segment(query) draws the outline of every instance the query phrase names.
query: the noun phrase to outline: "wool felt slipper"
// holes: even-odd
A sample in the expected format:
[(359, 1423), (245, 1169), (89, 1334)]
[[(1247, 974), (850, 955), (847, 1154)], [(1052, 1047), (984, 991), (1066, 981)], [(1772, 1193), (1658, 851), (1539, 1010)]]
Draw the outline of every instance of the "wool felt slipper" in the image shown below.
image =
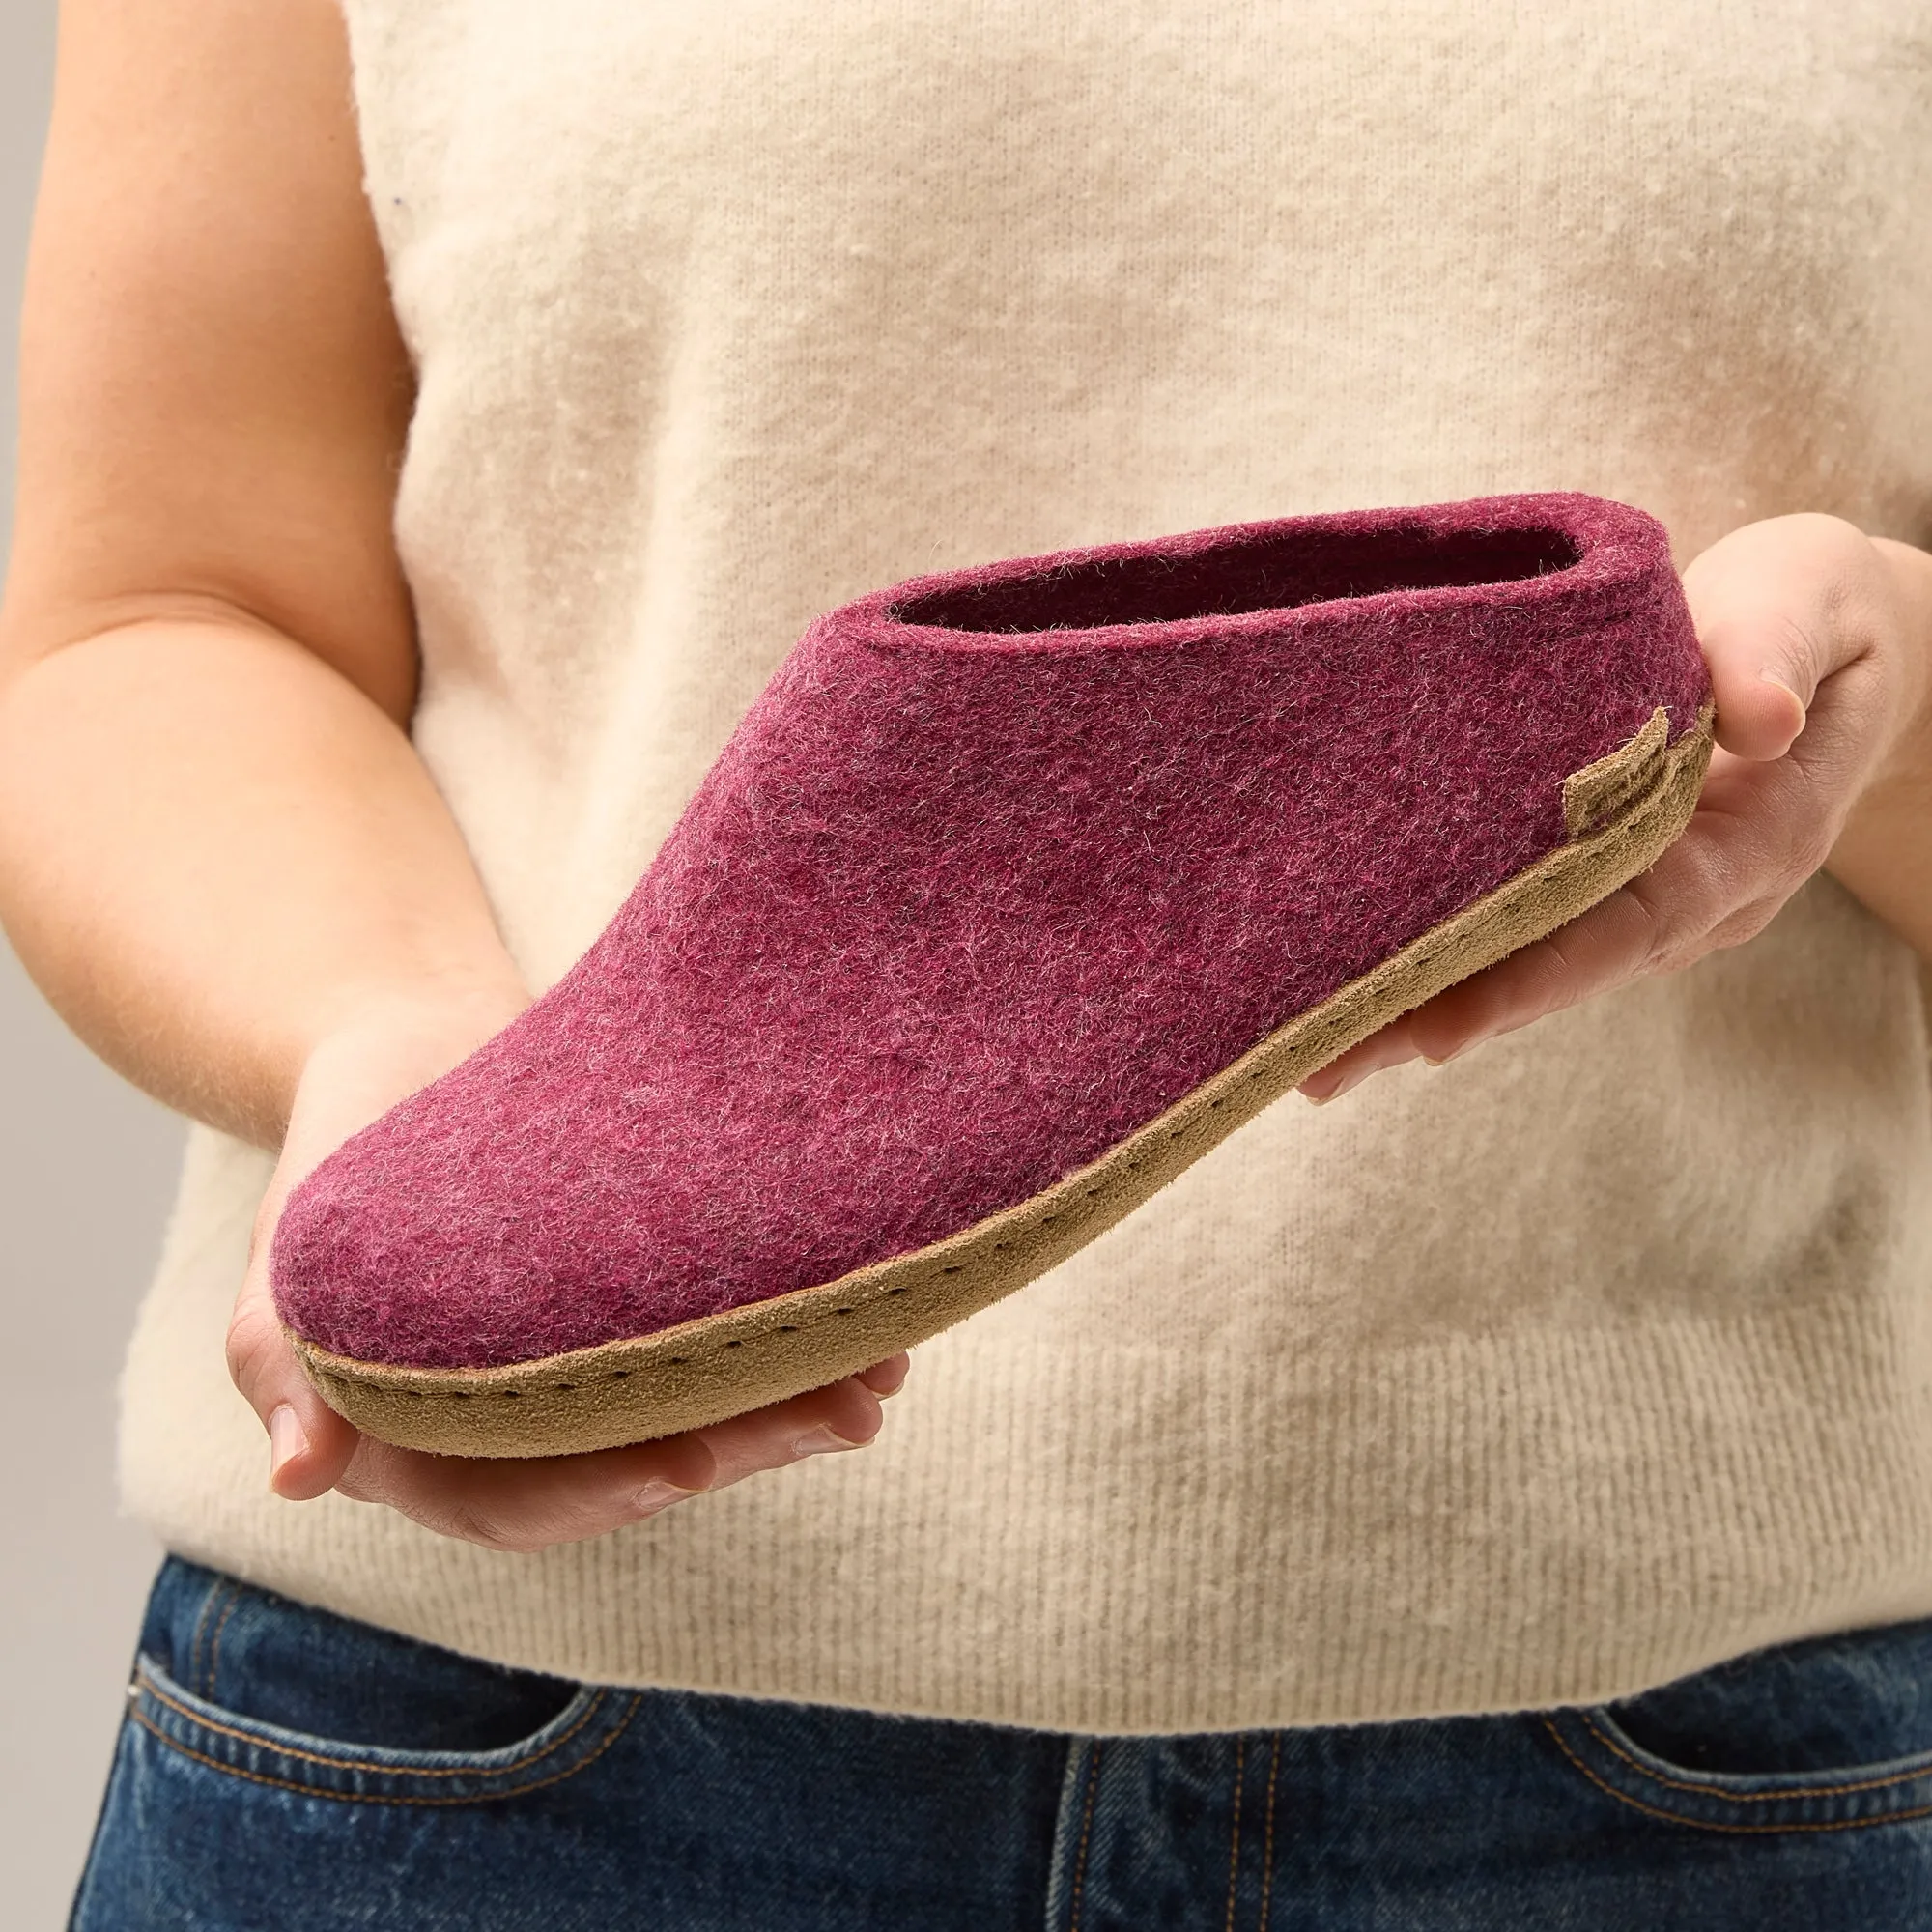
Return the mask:
[(1635, 509), (1573, 494), (1256, 524), (917, 579), (819, 618), (753, 705), (647, 873), (582, 962), (497, 1038), (340, 1148), (293, 1193), (271, 1249), (279, 1314), (324, 1398), (369, 1435), (420, 1449), (486, 1457), (579, 1452), (702, 1426), (851, 1374), (987, 1306), (1092, 1240), (1259, 1110), (1387, 1020), (1574, 917), (1649, 866), (1689, 818), (1710, 751), (1706, 673), (1661, 526)]

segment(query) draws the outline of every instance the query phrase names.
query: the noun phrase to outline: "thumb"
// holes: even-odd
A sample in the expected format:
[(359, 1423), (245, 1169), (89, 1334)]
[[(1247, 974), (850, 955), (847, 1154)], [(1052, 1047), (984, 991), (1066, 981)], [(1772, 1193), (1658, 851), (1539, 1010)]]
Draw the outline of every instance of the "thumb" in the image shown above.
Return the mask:
[(1869, 653), (1874, 627), (1861, 608), (1875, 578), (1876, 555), (1870, 540), (1843, 519), (1802, 513), (1764, 520), (1735, 531), (1696, 557), (1684, 574), (1685, 590), (1708, 664), (1716, 702), (1718, 742), (1728, 753), (1751, 762), (1784, 757), (1803, 733), (1825, 682)]
[(271, 1206), (265, 1203), (244, 1281), (233, 1312), (227, 1337), (227, 1358), (231, 1377), (270, 1437), (270, 1490), (284, 1498), (305, 1501), (328, 1492), (342, 1476), (360, 1439), (358, 1433), (325, 1403), (310, 1381), (276, 1314), (270, 1286), (270, 1262), (273, 1227), (287, 1190), (278, 1190)]

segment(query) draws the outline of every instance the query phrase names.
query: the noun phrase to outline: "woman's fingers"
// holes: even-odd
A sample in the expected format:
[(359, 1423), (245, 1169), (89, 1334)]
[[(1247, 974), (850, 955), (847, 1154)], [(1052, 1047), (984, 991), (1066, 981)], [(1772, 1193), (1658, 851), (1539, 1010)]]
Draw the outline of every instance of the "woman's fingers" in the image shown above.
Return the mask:
[[(599, 1535), (655, 1515), (673, 1504), (825, 1451), (864, 1446), (875, 1437), (883, 1421), (882, 1396), (858, 1377), (703, 1430), (649, 1443), (570, 1457), (492, 1461), (437, 1457), (362, 1438), (337, 1487), (346, 1496), (387, 1505), (435, 1532), (498, 1549), (526, 1552)], [(867, 1373), (897, 1386), (904, 1374), (904, 1356)]]
[(336, 1489), (353, 1499), (384, 1504), (438, 1534), (498, 1549), (525, 1552), (599, 1535), (714, 1487), (717, 1468), (705, 1444), (694, 1436), (564, 1458), (492, 1461), (438, 1457), (364, 1438)]
[[(883, 1424), (883, 1399), (894, 1390), (878, 1392), (860, 1375), (835, 1384), (699, 1431), (720, 1471), (713, 1487), (722, 1487), (768, 1467), (779, 1466), (821, 1452), (867, 1446), (876, 1437)], [(880, 1367), (890, 1372), (892, 1362)]]
[(308, 1380), (274, 1312), (265, 1269), (257, 1261), (236, 1304), (226, 1341), (230, 1374), (270, 1435), (270, 1486), (276, 1494), (291, 1500), (309, 1500), (329, 1491), (348, 1466), (359, 1439), (357, 1432), (327, 1406)]
[(1711, 951), (1753, 938), (1798, 888), (1825, 863), (1861, 791), (1880, 767), (1910, 708), (1895, 642), (1902, 626), (1899, 579), (1872, 541), (1839, 518), (1800, 514), (1747, 526), (1703, 553), (1685, 573), (1685, 588), (1712, 677), (1719, 747), (1690, 826), (1651, 869), (1584, 915), (1382, 1029), (1302, 1084), (1309, 1098), (1330, 1100), (1378, 1070), (1420, 1057), (1438, 1064), (1485, 1040), (1646, 974), (1680, 969)]
[(902, 1351), (880, 1364), (860, 1372), (859, 1378), (872, 1393), (883, 1398), (896, 1393), (903, 1384), (909, 1373), (910, 1355)]
[(1586, 999), (1642, 972), (1656, 943), (1658, 924), (1655, 910), (1640, 894), (1627, 887), (1576, 921), (1454, 986), (1363, 1040), (1302, 1083), (1301, 1092), (1318, 1103), (1335, 1099), (1375, 1073), (1420, 1058), (1437, 1065), (1498, 1035), (1520, 1028), (1552, 1011)]
[(1868, 538), (1848, 522), (1825, 515), (1800, 514), (1759, 521), (1733, 532), (1691, 561), (1683, 582), (1711, 675), (1719, 747), (1750, 762), (1782, 758), (1804, 730), (1809, 710), (1830, 680), (1872, 659), (1892, 617), (1890, 580)]
[(1365, 1040), (1303, 1083), (1302, 1092), (1315, 1100), (1334, 1099), (1372, 1073), (1419, 1058), (1440, 1065), (1476, 1045), (1647, 974), (1679, 969), (1713, 950), (1752, 938), (1827, 855), (1835, 815), (1820, 810), (1815, 781), (1793, 757), (1754, 764), (1721, 751), (1717, 753), (1699, 809), (1684, 834), (1648, 871), (1556, 931), (1461, 982)]
[(262, 1422), (270, 1442), (270, 1489), (284, 1500), (309, 1501), (328, 1492), (346, 1470), (361, 1438), (354, 1427), (328, 1407), (306, 1376), (274, 1309), (270, 1256), (275, 1225), (289, 1194), (321, 1152), (306, 1148), (300, 1122), (294, 1122), (275, 1173), (256, 1215), (246, 1271), (230, 1320), (226, 1347), (230, 1377)]

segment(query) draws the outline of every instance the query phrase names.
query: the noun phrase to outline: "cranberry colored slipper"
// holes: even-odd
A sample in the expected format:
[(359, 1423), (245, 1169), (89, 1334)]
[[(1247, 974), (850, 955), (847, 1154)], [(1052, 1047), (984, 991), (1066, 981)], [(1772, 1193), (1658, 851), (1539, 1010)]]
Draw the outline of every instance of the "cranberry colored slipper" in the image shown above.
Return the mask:
[(497, 1038), (340, 1148), (291, 1197), (271, 1255), (280, 1315), (325, 1399), (369, 1435), (439, 1453), (517, 1457), (591, 1450), (705, 1425), (853, 1373), (991, 1304), (1092, 1240), (1259, 1110), (1384, 1022), (1578, 914), (1653, 863), (1690, 814), (1710, 750), (1706, 674), (1661, 526), (1635, 509), (1574, 494), (1263, 523), (922, 578), (818, 619), (752, 708), (650, 869), (582, 961)]

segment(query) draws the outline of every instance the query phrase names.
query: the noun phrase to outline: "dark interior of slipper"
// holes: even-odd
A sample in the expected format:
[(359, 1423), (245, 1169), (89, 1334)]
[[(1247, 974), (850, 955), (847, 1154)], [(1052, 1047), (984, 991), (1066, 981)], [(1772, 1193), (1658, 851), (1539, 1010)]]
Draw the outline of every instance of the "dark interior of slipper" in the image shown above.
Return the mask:
[(979, 633), (1018, 633), (1173, 622), (1403, 591), (1521, 581), (1568, 568), (1580, 559), (1575, 538), (1555, 528), (1462, 529), (1443, 532), (1397, 527), (1360, 533), (1277, 532), (1167, 556), (1146, 552), (1121, 559), (1101, 558), (1008, 581), (939, 591), (896, 605), (892, 614), (902, 623)]

